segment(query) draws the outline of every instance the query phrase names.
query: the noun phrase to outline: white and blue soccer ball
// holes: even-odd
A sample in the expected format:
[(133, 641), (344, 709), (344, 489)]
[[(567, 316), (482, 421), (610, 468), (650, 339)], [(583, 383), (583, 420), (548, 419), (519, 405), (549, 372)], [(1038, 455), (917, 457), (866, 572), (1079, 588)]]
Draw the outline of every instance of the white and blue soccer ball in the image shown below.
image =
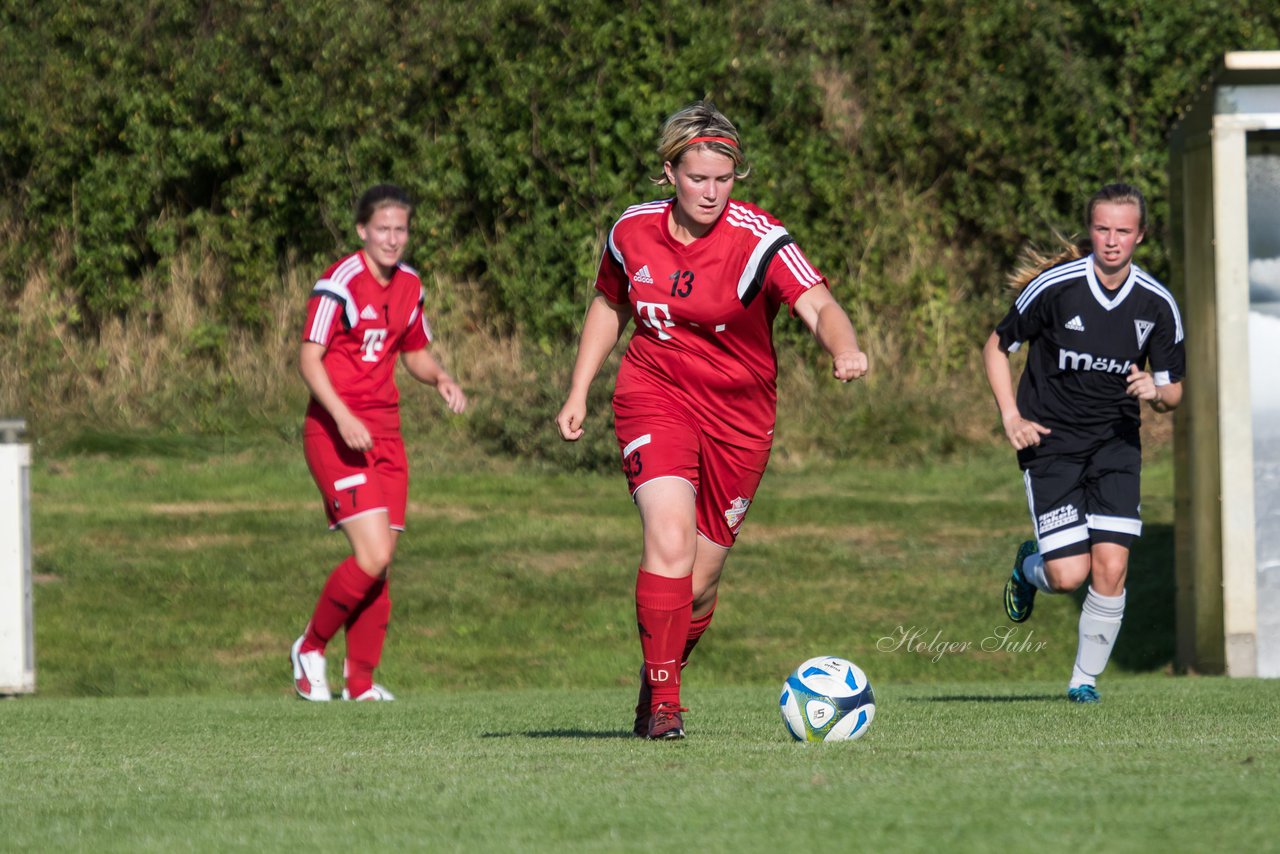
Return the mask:
[(876, 708), (874, 694), (865, 673), (850, 661), (835, 656), (820, 656), (805, 661), (785, 680), (780, 697), (780, 711), (785, 726), (790, 735), (797, 740), (810, 742), (855, 740), (866, 733), (874, 717)]

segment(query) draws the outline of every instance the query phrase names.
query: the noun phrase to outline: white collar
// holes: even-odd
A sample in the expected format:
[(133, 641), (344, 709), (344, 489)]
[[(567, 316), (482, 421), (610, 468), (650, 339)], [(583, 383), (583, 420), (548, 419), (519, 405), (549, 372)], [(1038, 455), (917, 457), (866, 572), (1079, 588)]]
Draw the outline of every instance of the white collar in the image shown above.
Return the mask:
[(1094, 254), (1087, 256), (1086, 273), (1088, 285), (1095, 299), (1105, 310), (1109, 311), (1119, 306), (1125, 299), (1136, 284), (1138, 270), (1131, 260), (1129, 266), (1129, 272), (1125, 282), (1117, 291), (1112, 292), (1107, 290), (1099, 281), (1096, 272)]

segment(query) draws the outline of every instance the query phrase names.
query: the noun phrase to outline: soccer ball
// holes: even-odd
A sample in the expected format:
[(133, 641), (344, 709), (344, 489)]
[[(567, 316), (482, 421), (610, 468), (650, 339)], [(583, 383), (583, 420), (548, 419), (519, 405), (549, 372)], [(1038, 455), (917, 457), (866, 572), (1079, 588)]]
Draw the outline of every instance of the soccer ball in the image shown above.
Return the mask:
[(804, 661), (785, 681), (780, 697), (780, 711), (786, 729), (795, 740), (811, 742), (854, 740), (865, 734), (874, 718), (876, 708), (873, 691), (865, 674), (858, 666), (847, 660), (832, 656), (821, 656)]

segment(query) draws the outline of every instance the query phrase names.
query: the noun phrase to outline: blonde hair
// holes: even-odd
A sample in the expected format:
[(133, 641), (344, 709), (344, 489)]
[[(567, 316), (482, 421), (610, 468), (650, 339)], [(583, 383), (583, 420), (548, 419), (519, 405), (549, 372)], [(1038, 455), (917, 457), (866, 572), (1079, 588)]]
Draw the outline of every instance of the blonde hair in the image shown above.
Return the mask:
[[(733, 161), (735, 178), (740, 179), (746, 178), (751, 169), (746, 163), (737, 128), (709, 101), (697, 101), (670, 115), (663, 124), (657, 151), (663, 164), (670, 162), (674, 169), (687, 151), (698, 149), (710, 151), (728, 157)], [(658, 186), (669, 184), (664, 170), (650, 179)]]
[(1025, 246), (1020, 253), (1017, 265), (1006, 281), (1012, 289), (1020, 291), (1043, 272), (1058, 265), (1084, 257), (1090, 253), (1092, 248), (1089, 242), (1074, 235), (1069, 238), (1055, 231), (1054, 236), (1059, 245), (1058, 251), (1054, 252), (1032, 245)]
[(1084, 257), (1092, 252), (1092, 244), (1087, 235), (1092, 226), (1092, 216), (1097, 205), (1103, 203), (1135, 205), (1139, 211), (1139, 229), (1145, 233), (1147, 226), (1147, 207), (1145, 198), (1140, 190), (1133, 185), (1122, 183), (1113, 183), (1104, 186), (1091, 196), (1086, 206), (1085, 215), (1086, 236), (1082, 238), (1078, 236), (1066, 237), (1056, 231), (1054, 236), (1062, 247), (1054, 254), (1033, 246), (1028, 246), (1021, 252), (1017, 266), (1008, 278), (1008, 283), (1014, 290), (1021, 290), (1043, 272), (1058, 265)]

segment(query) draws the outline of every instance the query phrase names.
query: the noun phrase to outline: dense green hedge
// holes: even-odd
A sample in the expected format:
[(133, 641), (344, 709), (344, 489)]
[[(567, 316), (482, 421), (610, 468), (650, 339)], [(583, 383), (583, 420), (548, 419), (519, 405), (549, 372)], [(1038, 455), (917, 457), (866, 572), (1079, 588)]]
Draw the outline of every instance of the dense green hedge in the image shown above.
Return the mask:
[[(1157, 222), (1163, 221), (1167, 130), (1182, 105), (1225, 50), (1280, 47), (1280, 6), (1260, 0), (1021, 0), (824, 3), (811, 0), (750, 0), (733, 4), (636, 0), (438, 0), (389, 4), (379, 0), (90, 2), (46, 4), (4, 0), (0, 17), (0, 216), (5, 287), (11, 292), (61, 233), (73, 240), (72, 282), (87, 323), (135, 308), (140, 273), (163, 268), (179, 246), (203, 246), (226, 266), (221, 292), (206, 295), (229, 322), (263, 322), (259, 306), (285, 262), (319, 265), (353, 241), (350, 206), (364, 185), (389, 178), (405, 184), (421, 202), (412, 261), (422, 269), (481, 284), (502, 323), (549, 342), (567, 339), (581, 314), (604, 229), (625, 204), (653, 197), (655, 129), (666, 114), (696, 97), (710, 96), (740, 125), (755, 171), (739, 192), (787, 221), (813, 258), (868, 315), (901, 324), (945, 357), (952, 345), (937, 340), (948, 324), (965, 326), (965, 305), (995, 299), (1004, 269), (1024, 240), (1076, 227), (1081, 200), (1101, 182), (1126, 177), (1149, 189)], [(1156, 240), (1142, 261), (1160, 274), (1167, 267)]]

